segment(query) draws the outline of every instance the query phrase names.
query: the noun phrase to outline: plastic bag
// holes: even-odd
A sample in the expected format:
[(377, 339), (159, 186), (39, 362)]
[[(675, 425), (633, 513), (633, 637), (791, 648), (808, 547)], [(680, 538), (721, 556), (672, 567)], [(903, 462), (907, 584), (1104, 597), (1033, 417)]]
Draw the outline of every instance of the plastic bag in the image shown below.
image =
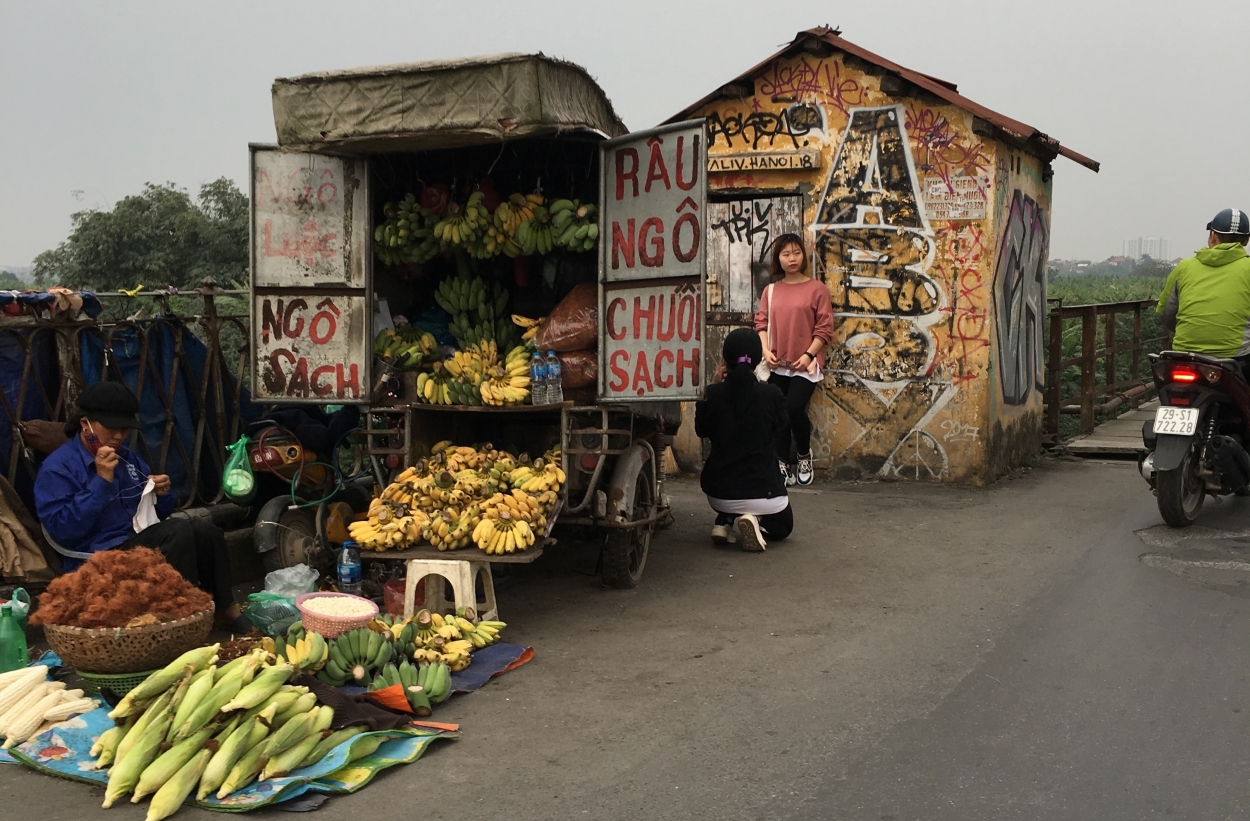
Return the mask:
[(225, 496), (235, 503), (241, 505), (248, 505), (253, 499), (256, 492), (256, 484), (248, 453), (249, 438), (245, 434), (236, 442), (226, 448), (229, 453), (223, 472), (222, 486)]
[(248, 596), (249, 603), (242, 614), (261, 632), (271, 637), (283, 634), (292, 623), (300, 619), (301, 615), (294, 604), (294, 599), (268, 592), (258, 592)]
[(558, 357), (561, 363), (562, 375), (562, 386), (566, 389), (588, 387), (597, 384), (598, 368), (598, 357), (596, 351), (576, 351), (559, 353)]
[(554, 350), (558, 352), (586, 350), (596, 348), (598, 337), (597, 314), (598, 290), (596, 284), (583, 283), (574, 287), (552, 311), (536, 338), (535, 342), (539, 351)]
[(30, 608), (31, 602), (29, 595), (24, 588), (18, 587), (13, 590), (11, 599), (6, 601), (0, 598), (0, 605), (7, 604), (11, 606), (12, 613), (17, 620), (20, 626), (25, 629)]
[(300, 595), (317, 591), (316, 582), (320, 575), (318, 571), (305, 564), (298, 564), (291, 567), (272, 571), (266, 575), (264, 592), (283, 596), (293, 600)]

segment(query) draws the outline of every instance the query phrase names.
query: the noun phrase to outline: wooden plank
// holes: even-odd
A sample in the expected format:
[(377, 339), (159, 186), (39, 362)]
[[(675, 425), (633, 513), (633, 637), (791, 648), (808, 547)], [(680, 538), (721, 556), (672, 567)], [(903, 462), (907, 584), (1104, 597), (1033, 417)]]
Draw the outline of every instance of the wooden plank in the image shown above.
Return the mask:
[(484, 561), (502, 564), (526, 564), (534, 562), (542, 555), (544, 547), (554, 543), (554, 539), (536, 540), (534, 545), (522, 552), (500, 555), (488, 554), (475, 547), (471, 547), (452, 551), (441, 551), (430, 545), (423, 545), (403, 550), (378, 552), (361, 550), (361, 560), (405, 561), (411, 559), (457, 561)]
[(729, 239), (724, 231), (713, 227), (720, 224), (728, 218), (729, 204), (724, 202), (710, 202), (708, 206), (708, 249), (706, 261), (707, 267), (707, 303), (709, 310), (717, 309), (724, 310), (728, 303), (729, 261)]

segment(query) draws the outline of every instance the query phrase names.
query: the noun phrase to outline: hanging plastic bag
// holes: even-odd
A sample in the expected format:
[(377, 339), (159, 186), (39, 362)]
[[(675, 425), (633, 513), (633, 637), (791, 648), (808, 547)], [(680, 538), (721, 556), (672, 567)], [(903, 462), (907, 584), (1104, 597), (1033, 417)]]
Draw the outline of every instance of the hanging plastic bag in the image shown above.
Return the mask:
[(291, 624), (300, 619), (300, 614), (294, 604), (294, 599), (268, 592), (260, 592), (249, 595), (243, 615), (259, 630), (264, 634), (273, 637), (284, 633)]
[(12, 612), (21, 627), (25, 629), (30, 608), (31, 602), (29, 595), (24, 588), (19, 587), (12, 590), (12, 598), (9, 600), (0, 599), (0, 605), (7, 604), (11, 606)]
[(222, 484), (224, 493), (229, 500), (240, 505), (250, 504), (256, 494), (256, 481), (252, 470), (248, 453), (249, 438), (245, 434), (236, 442), (226, 448), (229, 454), (223, 472)]
[(316, 583), (320, 575), (318, 571), (303, 563), (288, 568), (284, 568), (270, 572), (266, 575), (264, 592), (283, 596), (293, 600), (299, 596), (308, 593), (315, 592), (317, 588)]
[(586, 350), (596, 347), (598, 339), (598, 292), (596, 284), (583, 283), (574, 287), (551, 312), (534, 341), (540, 351), (553, 350), (560, 352)]

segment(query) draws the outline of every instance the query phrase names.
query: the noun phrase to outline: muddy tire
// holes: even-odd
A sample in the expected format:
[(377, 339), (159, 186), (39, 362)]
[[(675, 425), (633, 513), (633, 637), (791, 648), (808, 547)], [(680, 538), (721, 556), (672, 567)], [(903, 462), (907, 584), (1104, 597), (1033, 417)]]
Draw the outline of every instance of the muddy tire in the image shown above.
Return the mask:
[(1202, 507), (1205, 496), (1205, 485), (1197, 473), (1198, 464), (1192, 449), (1177, 469), (1158, 471), (1156, 475), (1156, 488), (1158, 508), (1163, 519), (1168, 525), (1178, 528), (1190, 526), (1195, 521)]
[(277, 536), (277, 546), (273, 549), (262, 553), (262, 562), (266, 573), (304, 563), (310, 563), (306, 549), (315, 544), (316, 534), (316, 525), (313, 511), (309, 509), (285, 510), (278, 519)]
[[(601, 555), (601, 571), (604, 584), (617, 589), (628, 589), (636, 587), (641, 580), (649, 553), (649, 548), (654, 529), (654, 523), (632, 529), (608, 529)], [(635, 482), (634, 508), (631, 512), (631, 520), (645, 519), (651, 516), (655, 509), (654, 486), (650, 481), (648, 472), (645, 468), (639, 472)]]

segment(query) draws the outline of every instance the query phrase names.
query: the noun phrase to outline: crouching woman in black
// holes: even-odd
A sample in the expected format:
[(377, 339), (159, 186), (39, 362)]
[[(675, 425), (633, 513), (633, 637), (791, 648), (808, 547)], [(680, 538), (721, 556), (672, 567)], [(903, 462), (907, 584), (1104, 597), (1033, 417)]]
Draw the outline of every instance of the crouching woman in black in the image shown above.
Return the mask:
[(723, 360), (703, 400), (696, 404), (695, 434), (711, 441), (711, 450), (701, 473), (701, 487), (717, 517), (711, 535), (715, 544), (735, 543), (734, 529), (741, 535), (743, 550), (763, 551), (768, 540), (784, 540), (793, 529), (793, 516), (774, 447), (778, 434), (788, 423), (784, 396), (777, 386), (758, 380), (754, 372), (763, 354), (759, 335), (744, 327), (728, 334), (722, 349)]

